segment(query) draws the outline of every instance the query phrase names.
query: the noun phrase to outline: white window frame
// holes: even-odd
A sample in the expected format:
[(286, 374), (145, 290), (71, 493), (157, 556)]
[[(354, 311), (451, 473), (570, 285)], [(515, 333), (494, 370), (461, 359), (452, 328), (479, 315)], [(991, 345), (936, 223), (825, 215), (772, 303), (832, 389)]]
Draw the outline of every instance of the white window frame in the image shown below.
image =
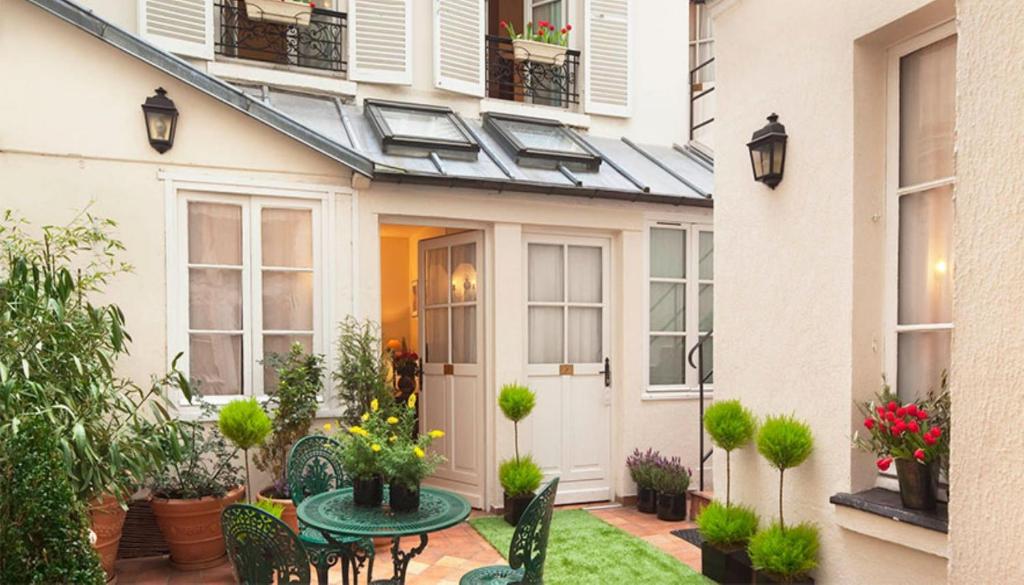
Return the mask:
[[(899, 203), (902, 196), (913, 194), (944, 186), (955, 186), (956, 176), (952, 176), (904, 187), (899, 186), (900, 156), (900, 121), (899, 117), (900, 101), (900, 61), (905, 56), (956, 34), (955, 21), (949, 21), (891, 47), (889, 51), (887, 79), (886, 146), (886, 219), (884, 327), (884, 363), (888, 381), (893, 391), (898, 394), (898, 334), (919, 331), (953, 331), (954, 323), (940, 323), (900, 325), (898, 319), (899, 297)], [(948, 261), (952, 265), (952, 256)]]
[[(313, 352), (324, 355), (328, 374), (325, 384), (325, 395), (318, 398), (326, 406), (332, 383), (330, 375), (335, 363), (334, 348), (330, 342), (335, 300), (330, 286), (334, 282), (335, 252), (336, 200), (338, 195), (350, 195), (355, 205), (355, 194), (347, 188), (291, 182), (263, 182), (239, 177), (189, 173), (160, 172), (159, 178), (165, 181), (167, 305), (167, 360), (181, 353), (177, 368), (189, 377), (188, 279), (188, 228), (187, 205), (190, 200), (238, 205), (243, 209), (243, 356), (250, 355), (249, 359), (243, 359), (243, 386), (241, 394), (204, 396), (204, 401), (217, 407), (236, 399), (254, 397), (264, 401), (262, 368), (257, 361), (263, 360), (262, 327), (262, 311), (253, 311), (253, 297), (261, 298), (262, 277), (252, 274), (253, 266), (261, 266), (261, 246), (256, 246), (261, 228), (260, 212), (264, 207), (312, 210), (313, 264), (314, 281)], [(189, 402), (178, 392), (173, 398), (185, 418), (199, 417), (200, 406)], [(321, 408), (318, 416), (331, 414), (333, 410)]]
[[(705, 232), (714, 234), (713, 226), (709, 223), (668, 220), (648, 221), (644, 234), (644, 320), (643, 369), (645, 397), (659, 399), (678, 397), (696, 397), (699, 390), (698, 370), (690, 365), (687, 355), (705, 332), (699, 330), (699, 299), (700, 285), (705, 284), (714, 285), (714, 279), (701, 279), (699, 272), (700, 253), (699, 248), (700, 233)], [(650, 339), (655, 336), (679, 336), (678, 334), (652, 331), (650, 321), (650, 293), (652, 281), (679, 283), (686, 283), (686, 300), (685, 331), (682, 335), (685, 339), (684, 351), (685, 373), (685, 384), (655, 385), (650, 384)], [(650, 270), (651, 246), (651, 234), (653, 229), (672, 229), (686, 232), (686, 278), (680, 279), (652, 278)], [(705, 389), (705, 397), (712, 397), (714, 384), (706, 384)]]
[[(704, 30), (701, 24), (703, 20), (704, 13), (708, 11), (708, 6), (705, 4), (697, 4), (691, 3), (690, 8), (694, 10), (693, 27), (688, 41), (689, 53), (689, 70), (692, 70), (701, 63), (700, 58), (701, 49), (705, 45), (710, 45), (710, 52), (712, 59), (714, 56), (714, 35), (708, 36), (708, 31)], [(714, 66), (711, 65), (701, 70), (698, 74), (698, 83), (714, 84)], [(710, 67), (711, 75), (707, 74)], [(706, 77), (711, 77), (711, 79), (706, 79)]]

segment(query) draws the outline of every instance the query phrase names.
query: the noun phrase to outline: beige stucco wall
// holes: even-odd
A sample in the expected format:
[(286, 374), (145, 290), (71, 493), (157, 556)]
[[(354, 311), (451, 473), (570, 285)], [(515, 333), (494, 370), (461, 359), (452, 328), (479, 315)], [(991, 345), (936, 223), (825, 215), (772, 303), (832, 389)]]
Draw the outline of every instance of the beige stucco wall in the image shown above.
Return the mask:
[(1024, 314), (1021, 310), (1021, 283), (1024, 278), (1024, 225), (1021, 221), (1024, 143), (1020, 140), (1024, 119), (1024, 71), (1020, 57), (1024, 52), (1024, 13), (1017, 3), (980, 0), (958, 0), (959, 27), (957, 93), (957, 183), (956, 194), (954, 310), (956, 321), (952, 358), (953, 415), (951, 531), (952, 535), (951, 583), (1024, 583), (1024, 538), (1020, 538), (1020, 487), (1024, 472), (1024, 434), (1019, 432), (1024, 383), (1021, 377), (1024, 342)]
[[(870, 457), (850, 449), (856, 416), (855, 401), (866, 399), (878, 389), (882, 373), (882, 300), (884, 255), (884, 134), (886, 47), (954, 17), (953, 3), (916, 0), (839, 2), (726, 0), (718, 3), (715, 19), (718, 85), (716, 132), (716, 384), (719, 398), (739, 398), (758, 415), (792, 413), (811, 424), (816, 442), (815, 452), (804, 465), (786, 474), (786, 521), (813, 521), (821, 528), (822, 546), (816, 578), (823, 583), (938, 583), (946, 580), (947, 564), (943, 557), (917, 550), (922, 547), (943, 554), (943, 535), (900, 524), (882, 532), (907, 546), (863, 535), (871, 521), (838, 512), (828, 499), (832, 494), (868, 488), (875, 481)], [(775, 191), (753, 181), (746, 143), (774, 110), (789, 133), (785, 178)], [(733, 497), (757, 507), (766, 523), (777, 515), (778, 475), (750, 447), (733, 457)], [(716, 454), (716, 485), (724, 483), (724, 454)]]

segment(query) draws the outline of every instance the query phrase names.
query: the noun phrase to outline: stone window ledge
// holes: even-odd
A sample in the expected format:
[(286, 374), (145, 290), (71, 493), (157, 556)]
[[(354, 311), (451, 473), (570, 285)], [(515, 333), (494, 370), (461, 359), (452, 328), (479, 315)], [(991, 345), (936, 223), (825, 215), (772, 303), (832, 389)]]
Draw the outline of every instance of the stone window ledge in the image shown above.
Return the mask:
[(948, 558), (948, 504), (940, 503), (936, 511), (911, 510), (902, 507), (898, 493), (880, 488), (874, 488), (856, 493), (839, 493), (829, 499), (834, 504), (837, 523), (844, 528), (871, 537), (891, 542), (943, 558)]

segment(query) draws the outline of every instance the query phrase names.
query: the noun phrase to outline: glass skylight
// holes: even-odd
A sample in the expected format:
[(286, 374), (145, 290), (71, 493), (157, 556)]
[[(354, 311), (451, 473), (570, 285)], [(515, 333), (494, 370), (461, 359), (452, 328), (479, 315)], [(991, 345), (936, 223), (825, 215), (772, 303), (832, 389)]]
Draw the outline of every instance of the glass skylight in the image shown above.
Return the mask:
[(388, 107), (380, 107), (381, 115), (394, 135), (461, 142), (465, 142), (465, 137), (446, 114), (433, 112), (427, 112), (416, 110), (405, 110)]
[(479, 149), (479, 145), (462, 119), (447, 107), (412, 104), (378, 100), (366, 100), (364, 104), (365, 114), (381, 141), (383, 152), (393, 155), (427, 157), (433, 152), (442, 157), (475, 160)]
[(560, 122), (554, 120), (531, 118), (494, 113), (485, 113), (484, 118), (484, 126), (516, 161), (520, 165), (555, 169), (561, 166), (574, 171), (597, 171), (602, 161), (599, 153), (595, 151), (582, 139)]
[(512, 135), (527, 149), (545, 150), (555, 152), (582, 153), (586, 152), (582, 147), (569, 137), (567, 133), (560, 127), (536, 124), (511, 120), (496, 120), (495, 124), (500, 126)]

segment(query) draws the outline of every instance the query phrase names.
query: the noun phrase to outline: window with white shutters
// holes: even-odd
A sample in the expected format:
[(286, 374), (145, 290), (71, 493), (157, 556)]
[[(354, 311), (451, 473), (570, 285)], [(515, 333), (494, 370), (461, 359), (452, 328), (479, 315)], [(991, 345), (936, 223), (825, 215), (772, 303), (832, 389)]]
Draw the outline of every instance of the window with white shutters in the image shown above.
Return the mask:
[(350, 79), (380, 83), (412, 84), (411, 48), (411, 0), (349, 0)]
[(180, 55), (212, 60), (214, 51), (213, 32), (213, 0), (139, 0), (139, 30), (142, 37), (162, 48)]
[(632, 90), (630, 45), (632, 0), (585, 0), (585, 43), (584, 52), (585, 86), (585, 108), (586, 112), (614, 116), (629, 116), (631, 112), (631, 96)]

